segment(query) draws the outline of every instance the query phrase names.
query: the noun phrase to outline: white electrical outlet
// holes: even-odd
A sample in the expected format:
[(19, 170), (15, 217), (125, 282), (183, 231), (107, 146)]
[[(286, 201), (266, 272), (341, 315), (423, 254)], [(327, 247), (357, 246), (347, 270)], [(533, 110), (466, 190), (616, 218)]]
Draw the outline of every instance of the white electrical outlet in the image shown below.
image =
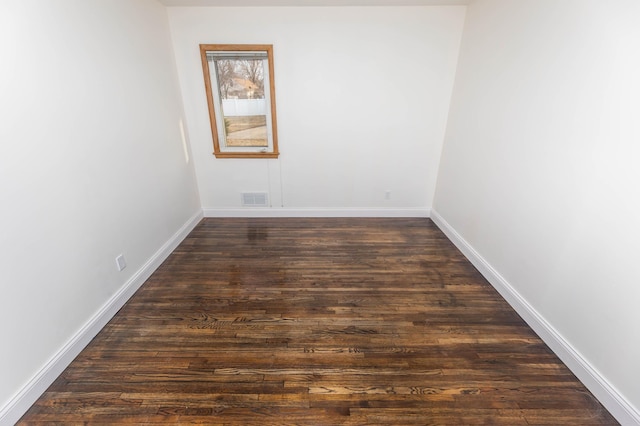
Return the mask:
[(391, 198), (391, 192), (390, 190), (386, 190), (385, 193), (385, 200), (390, 200)]
[(116, 264), (118, 271), (121, 271), (126, 268), (126, 261), (123, 255), (121, 254), (116, 257)]

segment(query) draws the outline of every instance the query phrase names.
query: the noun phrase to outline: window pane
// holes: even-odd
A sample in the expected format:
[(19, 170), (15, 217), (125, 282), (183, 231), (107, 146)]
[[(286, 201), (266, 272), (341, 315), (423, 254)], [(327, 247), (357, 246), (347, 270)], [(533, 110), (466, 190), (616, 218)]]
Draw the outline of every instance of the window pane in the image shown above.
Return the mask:
[(223, 118), (225, 138), (225, 147), (248, 147), (265, 148), (269, 146), (268, 140), (267, 119), (268, 108), (264, 85), (265, 75), (265, 60), (257, 59), (219, 59), (214, 60), (219, 92), (222, 105), (221, 109)]
[(205, 44), (201, 44), (200, 47), (214, 151), (216, 158), (279, 158), (276, 116), (275, 89), (273, 78), (273, 45)]

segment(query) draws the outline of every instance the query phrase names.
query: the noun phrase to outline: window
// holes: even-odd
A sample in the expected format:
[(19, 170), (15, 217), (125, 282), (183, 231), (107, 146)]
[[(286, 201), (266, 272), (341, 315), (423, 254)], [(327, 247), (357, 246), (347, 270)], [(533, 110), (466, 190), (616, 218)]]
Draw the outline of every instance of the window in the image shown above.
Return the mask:
[(277, 158), (279, 154), (277, 140), (274, 78), (273, 63), (273, 49), (271, 45), (229, 45), (201, 44), (200, 48), (214, 148), (214, 155), (218, 158)]

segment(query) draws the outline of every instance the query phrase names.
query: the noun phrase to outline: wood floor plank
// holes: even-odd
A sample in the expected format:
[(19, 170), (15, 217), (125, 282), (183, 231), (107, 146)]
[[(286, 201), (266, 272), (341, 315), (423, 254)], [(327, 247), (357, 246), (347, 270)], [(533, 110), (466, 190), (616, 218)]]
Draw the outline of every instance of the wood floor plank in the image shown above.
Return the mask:
[(503, 425), (614, 425), (618, 423), (428, 219), (210, 219), (204, 219), (21, 419), (20, 424), (143, 424), (334, 425), (338, 424)]

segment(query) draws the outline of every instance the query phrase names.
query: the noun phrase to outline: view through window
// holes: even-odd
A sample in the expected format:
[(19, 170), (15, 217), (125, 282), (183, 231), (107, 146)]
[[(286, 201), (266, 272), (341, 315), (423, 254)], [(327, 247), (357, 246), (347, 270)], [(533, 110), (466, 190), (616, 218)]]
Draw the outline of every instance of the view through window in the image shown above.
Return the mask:
[(278, 157), (275, 116), (275, 98), (273, 80), (272, 46), (268, 45), (201, 45), (201, 50), (214, 144), (214, 154), (218, 157)]

